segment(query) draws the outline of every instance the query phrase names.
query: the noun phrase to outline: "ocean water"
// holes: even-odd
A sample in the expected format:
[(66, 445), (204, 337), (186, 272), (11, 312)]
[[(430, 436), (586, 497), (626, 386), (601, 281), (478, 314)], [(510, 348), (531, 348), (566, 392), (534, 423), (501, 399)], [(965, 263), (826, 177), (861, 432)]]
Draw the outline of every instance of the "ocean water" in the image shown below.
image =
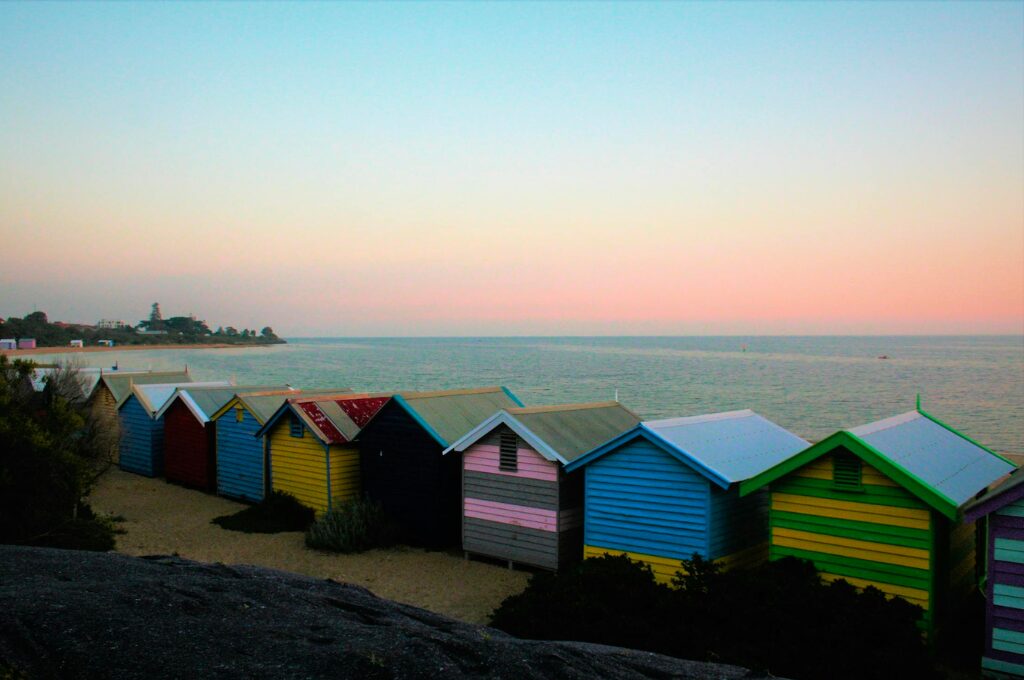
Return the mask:
[(646, 419), (750, 408), (813, 441), (840, 430), (913, 409), (918, 392), (924, 409), (986, 445), (1004, 453), (1024, 455), (1024, 336), (936, 337), (729, 337), (315, 338), (294, 338), (286, 345), (240, 349), (132, 351), (53, 356), (96, 366), (118, 364), (123, 368), (173, 369), (188, 365), (198, 380), (233, 378), (238, 384), (286, 383), (301, 388), (351, 387), (359, 391), (428, 390), (504, 384), (528, 405), (617, 399)]

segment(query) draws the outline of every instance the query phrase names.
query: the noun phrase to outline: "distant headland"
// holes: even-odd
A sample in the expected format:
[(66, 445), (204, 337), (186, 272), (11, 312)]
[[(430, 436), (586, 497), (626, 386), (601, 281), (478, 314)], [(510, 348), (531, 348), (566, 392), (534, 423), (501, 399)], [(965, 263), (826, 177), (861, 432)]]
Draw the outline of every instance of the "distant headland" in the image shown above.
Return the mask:
[(197, 319), (194, 315), (163, 318), (159, 303), (153, 303), (149, 318), (133, 324), (120, 320), (103, 319), (94, 324), (69, 323), (60, 321), (50, 322), (45, 312), (35, 311), (22, 318), (12, 317), (0, 320), (0, 352), (46, 353), (56, 351), (101, 351), (111, 349), (157, 349), (182, 347), (226, 347), (280, 344), (287, 342), (275, 334), (271, 327), (265, 326), (260, 331), (219, 326), (213, 331), (205, 321)]

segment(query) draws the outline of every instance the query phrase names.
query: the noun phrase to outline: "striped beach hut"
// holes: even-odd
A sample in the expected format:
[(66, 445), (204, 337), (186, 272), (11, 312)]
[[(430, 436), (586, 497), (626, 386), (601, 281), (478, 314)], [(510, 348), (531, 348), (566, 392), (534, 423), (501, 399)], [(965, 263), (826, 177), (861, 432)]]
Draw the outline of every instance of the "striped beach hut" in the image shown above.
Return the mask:
[(456, 545), (460, 542), (462, 520), (461, 503), (461, 462), (458, 455), (443, 456), (443, 451), (469, 431), (501, 409), (524, 406), (510, 391), (502, 387), (424, 392), (407, 392), (395, 395), (366, 426), (357, 437), (365, 495), (382, 504), (387, 514), (400, 526), (406, 543), (434, 548)]
[(358, 451), (352, 441), (358, 432), (389, 399), (389, 394), (353, 394), (348, 392), (326, 396), (306, 396), (289, 398), (256, 434), (265, 438), (271, 490), (290, 493), (305, 505), (321, 513), (335, 504), (360, 497), (361, 489), (359, 458)]
[(164, 384), (180, 384), (193, 382), (193, 378), (187, 370), (179, 371), (163, 371), (159, 372), (140, 370), (117, 370), (102, 372), (97, 383), (89, 396), (89, 403), (94, 412), (99, 412), (115, 421), (121, 404), (131, 395), (133, 385)]
[(544, 568), (557, 570), (579, 560), (582, 552), (583, 513), (583, 473), (567, 474), (564, 467), (588, 451), (634, 427), (640, 422), (637, 416), (617, 402), (591, 403), (502, 409), (451, 445), (444, 453), (462, 452), (463, 517), (462, 522), (462, 545), (467, 554), (477, 554)]
[(825, 579), (844, 579), (858, 588), (870, 585), (890, 595), (902, 597), (926, 610), (921, 625), (929, 633), (939, 628), (948, 611), (957, 607), (976, 582), (975, 522), (961, 522), (962, 507), (978, 493), (1015, 468), (1008, 461), (919, 409), (836, 433), (740, 485), (741, 495), (759, 493), (770, 487), (770, 558), (790, 556), (812, 560)]
[(163, 454), (164, 432), (163, 421), (156, 418), (156, 414), (173, 395), (179, 387), (194, 386), (225, 387), (229, 384), (223, 380), (218, 382), (157, 384), (133, 384), (129, 394), (121, 403), (118, 411), (120, 420), (121, 434), (119, 449), (119, 464), (122, 470), (152, 477), (163, 475)]
[(266, 494), (266, 463), (264, 438), (256, 436), (259, 431), (289, 397), (310, 394), (293, 390), (277, 390), (237, 394), (210, 417), (215, 423), (217, 493), (223, 496), (256, 502), (261, 501)]
[(568, 471), (585, 469), (584, 557), (622, 553), (651, 567), (658, 581), (669, 582), (681, 566), (680, 561), (697, 554), (706, 559), (720, 561), (726, 568), (754, 565), (767, 558), (767, 499), (764, 493), (741, 499), (738, 484), (790, 458), (808, 446), (806, 441), (752, 411), (742, 410), (697, 416), (646, 421), (565, 466)]
[(158, 420), (164, 420), (164, 476), (168, 481), (203, 490), (212, 491), (216, 489), (216, 425), (211, 416), (241, 391), (286, 390), (287, 386), (233, 386), (213, 387), (191, 386), (179, 387), (154, 416)]
[(981, 663), (983, 671), (1024, 677), (1024, 474), (1017, 472), (1005, 482), (967, 505), (964, 510), (964, 521), (977, 522), (979, 533), (987, 537), (984, 553), (985, 565), (984, 593), (986, 602), (985, 615), (984, 650)]

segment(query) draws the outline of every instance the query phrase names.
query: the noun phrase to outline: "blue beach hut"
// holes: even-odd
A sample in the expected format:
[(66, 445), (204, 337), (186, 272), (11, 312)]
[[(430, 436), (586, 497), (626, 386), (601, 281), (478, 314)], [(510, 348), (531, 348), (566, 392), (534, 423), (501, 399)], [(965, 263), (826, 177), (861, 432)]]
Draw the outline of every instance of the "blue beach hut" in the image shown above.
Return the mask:
[(806, 441), (752, 411), (744, 410), (698, 416), (646, 421), (565, 466), (567, 472), (584, 468), (584, 558), (619, 553), (649, 565), (659, 581), (668, 582), (681, 567), (680, 562), (696, 553), (708, 560), (720, 560), (726, 568), (755, 564), (767, 558), (767, 493), (740, 499), (737, 485), (807, 448)]

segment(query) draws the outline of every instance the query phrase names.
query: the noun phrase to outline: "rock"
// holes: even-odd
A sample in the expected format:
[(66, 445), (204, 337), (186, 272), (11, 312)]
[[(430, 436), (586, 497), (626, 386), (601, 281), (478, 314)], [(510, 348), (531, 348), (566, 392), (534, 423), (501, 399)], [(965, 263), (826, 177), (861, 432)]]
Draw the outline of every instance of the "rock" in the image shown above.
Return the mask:
[(738, 667), (687, 661), (645, 652), (582, 643), (521, 640), (491, 628), (463, 623), (428, 611), (378, 598), (364, 588), (256, 567), (205, 564), (168, 556), (136, 558), (111, 553), (92, 553), (0, 545), (0, 677), (63, 678), (225, 678), (246, 677), (387, 679), (392, 678), (610, 678), (673, 678), (721, 680), (757, 677)]

